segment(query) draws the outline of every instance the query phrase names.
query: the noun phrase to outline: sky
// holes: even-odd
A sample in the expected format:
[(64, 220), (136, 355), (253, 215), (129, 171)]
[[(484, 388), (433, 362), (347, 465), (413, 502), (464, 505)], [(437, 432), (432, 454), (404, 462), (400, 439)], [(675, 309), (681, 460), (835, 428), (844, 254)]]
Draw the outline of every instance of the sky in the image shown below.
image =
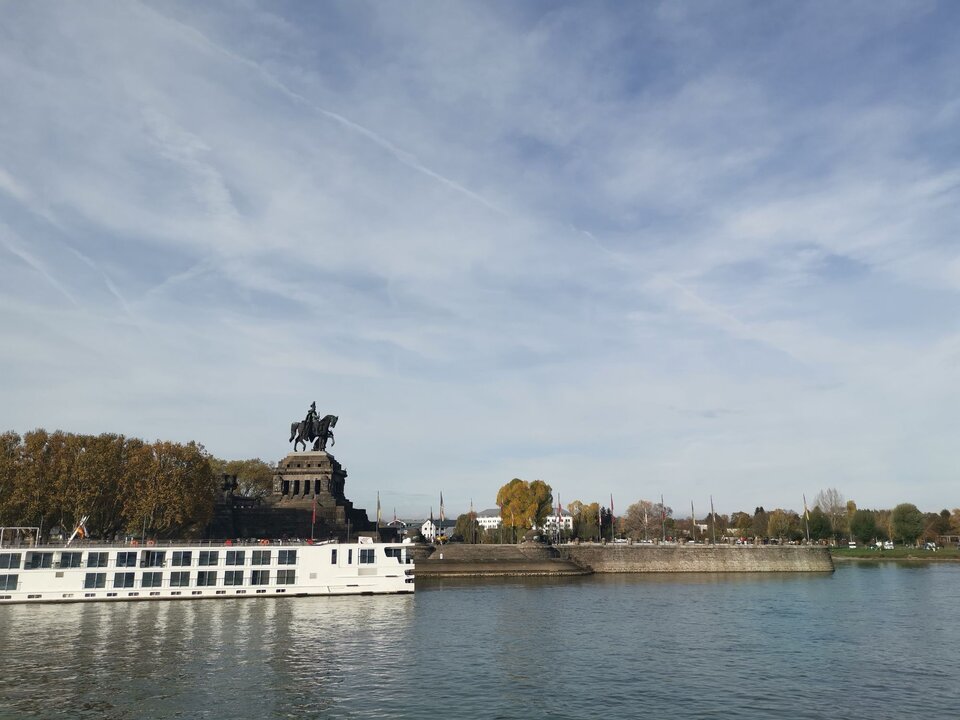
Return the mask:
[(492, 507), (499, 487), (514, 477), (545, 480), (563, 502), (614, 502), (617, 513), (642, 497), (705, 513), (779, 507), (798, 510), (822, 489), (835, 488), (864, 508), (911, 502), (928, 512), (960, 506), (960, 4), (952, 2), (354, 2), (0, 2), (0, 429), (22, 433), (38, 427), (200, 443), (217, 458), (280, 460), (290, 449), (288, 427), (310, 407), (339, 416), (333, 453), (348, 471), (347, 497), (372, 512), (379, 491), (385, 514), (424, 518), (444, 494), (447, 514)]

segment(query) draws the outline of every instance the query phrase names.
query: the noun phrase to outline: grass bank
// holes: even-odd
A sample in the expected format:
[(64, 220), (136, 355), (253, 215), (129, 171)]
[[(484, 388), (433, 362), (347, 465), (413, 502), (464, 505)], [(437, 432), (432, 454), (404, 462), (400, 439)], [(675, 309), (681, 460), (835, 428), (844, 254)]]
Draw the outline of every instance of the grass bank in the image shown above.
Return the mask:
[(956, 548), (940, 548), (935, 551), (920, 548), (904, 547), (900, 546), (893, 549), (881, 550), (868, 546), (855, 548), (843, 547), (830, 548), (831, 554), (834, 560), (853, 559), (885, 560), (926, 561), (955, 561), (960, 560), (960, 551)]

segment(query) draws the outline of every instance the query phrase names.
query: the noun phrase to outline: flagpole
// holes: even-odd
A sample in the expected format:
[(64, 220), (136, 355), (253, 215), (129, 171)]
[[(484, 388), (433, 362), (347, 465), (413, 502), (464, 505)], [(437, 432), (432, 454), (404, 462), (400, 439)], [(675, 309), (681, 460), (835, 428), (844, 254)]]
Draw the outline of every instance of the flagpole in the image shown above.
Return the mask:
[(711, 515), (711, 544), (716, 545), (715, 537), (715, 533), (716, 515), (715, 513), (712, 495), (710, 495)]
[(806, 541), (808, 545), (810, 543), (809, 522), (809, 513), (805, 496), (805, 492), (803, 495), (804, 512), (806, 535)]
[(691, 499), (691, 538), (693, 542), (696, 542), (696, 526), (695, 517), (694, 504)]
[(666, 519), (664, 500), (662, 493), (661, 496), (661, 519), (662, 531), (661, 542), (666, 542), (665, 527), (665, 517)]
[(611, 516), (610, 514), (611, 536), (611, 542), (614, 542), (615, 538), (615, 528), (614, 507), (614, 503), (613, 498), (611, 492), (610, 499), (611, 504), (610, 508)]

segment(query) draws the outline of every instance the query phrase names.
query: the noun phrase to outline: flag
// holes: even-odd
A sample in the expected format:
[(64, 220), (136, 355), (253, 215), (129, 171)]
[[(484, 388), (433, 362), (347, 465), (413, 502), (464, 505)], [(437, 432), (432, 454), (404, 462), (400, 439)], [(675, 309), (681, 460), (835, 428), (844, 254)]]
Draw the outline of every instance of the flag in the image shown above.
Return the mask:
[(440, 493), (440, 516), (439, 518), (441, 525), (444, 521), (444, 504), (442, 490)]
[(376, 517), (377, 527), (379, 528), (382, 519), (381, 512), (381, 505), (379, 492), (378, 490), (377, 497), (377, 513)]
[(809, 520), (809, 513), (805, 496), (805, 494), (803, 494), (804, 516), (806, 520)]
[(614, 503), (613, 498), (611, 493), (610, 498), (610, 504), (611, 518), (613, 518), (614, 512)]

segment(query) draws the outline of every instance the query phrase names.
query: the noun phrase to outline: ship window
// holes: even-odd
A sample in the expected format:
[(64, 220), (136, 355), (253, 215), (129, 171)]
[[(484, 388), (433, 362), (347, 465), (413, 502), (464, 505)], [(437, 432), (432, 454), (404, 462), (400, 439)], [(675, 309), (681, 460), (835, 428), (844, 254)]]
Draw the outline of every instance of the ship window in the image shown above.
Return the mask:
[(0, 575), (0, 590), (16, 590), (18, 582), (18, 574), (9, 574), (7, 575)]
[(172, 572), (170, 575), (170, 587), (185, 587), (189, 586), (190, 572), (186, 571), (187, 572)]
[(141, 567), (163, 567), (165, 560), (165, 551), (152, 551), (146, 550), (142, 552), (141, 559)]
[(21, 553), (0, 553), (0, 569), (19, 569), (21, 560)]
[(48, 568), (52, 567), (53, 552), (33, 552), (27, 554), (27, 561), (30, 569), (44, 568)]
[(245, 561), (245, 551), (226, 551), (226, 565), (244, 565)]
[(197, 586), (215, 586), (217, 579), (217, 571), (199, 571), (197, 574)]
[(116, 567), (136, 567), (136, 560), (137, 552), (118, 552), (116, 558)]
[(401, 556), (402, 548), (385, 548), (385, 555), (388, 557), (393, 557), (399, 559)]
[(226, 571), (224, 574), (224, 585), (242, 585), (243, 577), (243, 571)]
[(162, 572), (145, 572), (142, 577), (141, 586), (145, 588), (150, 587), (162, 587)]
[(375, 550), (371, 548), (361, 548), (359, 551), (359, 564), (375, 564)]
[(351, 548), (352, 549), (348, 549), (348, 553), (347, 564), (352, 564), (353, 553), (353, 549)]
[(108, 553), (104, 552), (89, 552), (87, 558), (87, 568), (107, 567), (108, 561)]
[(134, 572), (118, 572), (114, 574), (113, 588), (132, 588), (134, 585)]
[(278, 570), (277, 575), (277, 585), (291, 585), (296, 583), (296, 570)]
[(192, 562), (192, 551), (176, 551), (172, 553), (172, 566), (190, 566)]
[(271, 562), (271, 550), (255, 550), (252, 554), (252, 565), (269, 565)]
[(265, 585), (269, 584), (270, 570), (254, 570), (251, 574), (251, 585)]
[(200, 551), (198, 563), (201, 566), (216, 566), (218, 563), (218, 551)]
[(84, 583), (84, 588), (88, 589), (105, 588), (106, 573), (86, 573)]
[(81, 567), (82, 553), (80, 552), (63, 552), (61, 555), (60, 567), (66, 568)]
[(332, 549), (331, 552), (331, 564), (337, 564), (337, 549)]
[(278, 550), (278, 564), (283, 565), (296, 564), (297, 558), (297, 550)]

